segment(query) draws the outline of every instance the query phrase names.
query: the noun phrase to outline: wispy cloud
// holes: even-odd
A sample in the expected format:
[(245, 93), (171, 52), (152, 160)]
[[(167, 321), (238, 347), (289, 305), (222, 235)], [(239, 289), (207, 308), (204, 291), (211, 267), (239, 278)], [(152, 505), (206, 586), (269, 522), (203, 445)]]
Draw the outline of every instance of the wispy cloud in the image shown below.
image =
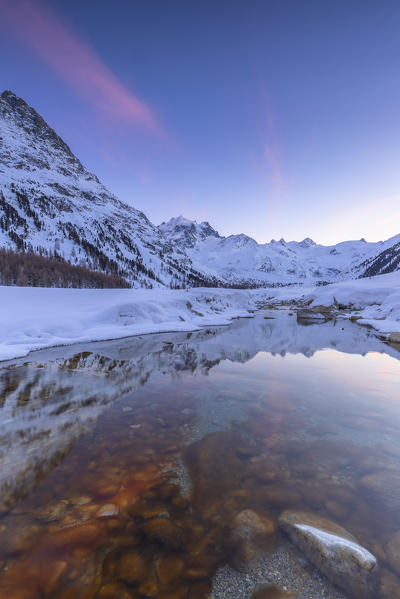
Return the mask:
[(276, 116), (271, 97), (263, 84), (262, 86), (258, 108), (255, 113), (255, 125), (257, 129), (258, 138), (257, 151), (251, 154), (251, 159), (252, 163), (267, 186), (269, 195), (273, 193), (276, 200), (282, 201), (285, 191), (286, 183), (282, 161), (282, 153), (279, 135), (279, 129)]
[(89, 45), (82, 41), (48, 6), (37, 0), (0, 0), (0, 19), (9, 27), (13, 34), (27, 44), (66, 82), (95, 108), (111, 119), (135, 126), (139, 126), (158, 137), (166, 137), (164, 130), (150, 107), (125, 87)]
[(277, 155), (276, 150), (272, 146), (267, 143), (264, 147), (264, 157), (268, 165), (270, 173), (270, 178), (272, 183), (277, 186), (282, 186), (284, 182), (281, 172), (280, 164)]
[(269, 170), (268, 175), (271, 182), (278, 188), (282, 188), (284, 184), (284, 178), (282, 172), (280, 157), (280, 149), (277, 132), (275, 113), (273, 107), (272, 101), (268, 93), (264, 90), (263, 98), (264, 118), (264, 123), (263, 130), (264, 136), (267, 141), (264, 143), (263, 156), (267, 164)]

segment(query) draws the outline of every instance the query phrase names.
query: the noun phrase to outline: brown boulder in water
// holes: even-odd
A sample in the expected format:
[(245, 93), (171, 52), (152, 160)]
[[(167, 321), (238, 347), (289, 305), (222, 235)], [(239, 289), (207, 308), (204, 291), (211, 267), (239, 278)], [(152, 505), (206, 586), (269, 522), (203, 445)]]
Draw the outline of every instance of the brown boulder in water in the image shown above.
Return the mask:
[(145, 522), (143, 526), (143, 530), (146, 536), (166, 547), (173, 548), (177, 548), (181, 546), (183, 541), (183, 535), (182, 530), (175, 525), (169, 518), (161, 517), (157, 517)]
[(386, 551), (388, 560), (393, 569), (400, 575), (400, 530), (391, 537), (387, 545)]
[(159, 579), (162, 584), (168, 584), (172, 581), (178, 578), (182, 571), (184, 566), (184, 562), (180, 557), (172, 555), (164, 556), (157, 560), (156, 564), (156, 568), (157, 574)]
[(130, 548), (122, 554), (119, 560), (116, 570), (116, 574), (118, 579), (129, 584), (140, 582), (147, 578), (148, 571), (148, 567), (146, 562), (140, 554)]
[(262, 587), (257, 590), (252, 594), (251, 599), (293, 599), (293, 595), (289, 591), (283, 590), (279, 588), (274, 585), (267, 585)]
[(132, 594), (123, 584), (114, 582), (102, 586), (96, 595), (95, 599), (136, 599), (137, 596)]
[(251, 561), (262, 553), (270, 549), (273, 544), (275, 532), (275, 526), (274, 522), (265, 516), (261, 515), (250, 509), (244, 509), (236, 515), (233, 521), (231, 536), (231, 540), (234, 550), (232, 561), (234, 567), (240, 570), (244, 570)]

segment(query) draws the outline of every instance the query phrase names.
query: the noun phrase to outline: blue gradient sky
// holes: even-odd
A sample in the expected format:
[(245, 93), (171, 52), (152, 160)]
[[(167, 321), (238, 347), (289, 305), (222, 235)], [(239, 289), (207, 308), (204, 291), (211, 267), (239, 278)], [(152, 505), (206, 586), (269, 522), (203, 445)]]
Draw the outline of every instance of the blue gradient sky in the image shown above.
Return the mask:
[[(10, 89), (33, 105), (67, 142), (83, 163), (123, 200), (144, 211), (155, 224), (179, 214), (198, 220), (208, 220), (223, 234), (244, 232), (263, 242), (273, 238), (300, 239), (309, 236), (324, 244), (363, 236), (372, 241), (400, 233), (400, 1), (276, 0), (179, 2), (117, 0), (90, 2), (55, 0), (46, 3), (33, 0), (0, 0), (1, 89)], [(78, 69), (85, 62), (86, 75)]]

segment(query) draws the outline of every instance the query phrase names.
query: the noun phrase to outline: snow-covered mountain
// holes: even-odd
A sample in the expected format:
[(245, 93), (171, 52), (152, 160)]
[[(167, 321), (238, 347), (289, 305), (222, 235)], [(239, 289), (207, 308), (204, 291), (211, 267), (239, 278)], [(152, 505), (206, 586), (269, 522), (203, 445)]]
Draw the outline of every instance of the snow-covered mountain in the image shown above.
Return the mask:
[(325, 282), (383, 273), (400, 267), (400, 235), (385, 242), (369, 243), (364, 240), (343, 242), (332, 246), (319, 245), (309, 238), (299, 242), (287, 242), (283, 239), (259, 245), (254, 239), (243, 234), (222, 237), (207, 223), (198, 224), (179, 216), (159, 226), (161, 233), (189, 256), (194, 268), (227, 284), (252, 286), (285, 284)]
[(214, 237), (221, 239), (220, 235), (208, 222), (204, 221), (201, 223), (185, 218), (182, 216), (177, 216), (157, 227), (164, 236), (183, 252), (184, 252), (189, 248), (193, 248), (199, 241), (203, 241), (209, 237)]
[(44, 255), (57, 254), (73, 264), (80, 264), (96, 270), (122, 274), (131, 284), (144, 286), (204, 283), (203, 279), (193, 272), (188, 257), (180, 255), (143, 213), (121, 202), (90, 173), (74, 155), (66, 144), (32, 107), (8, 90), (0, 95), (0, 247), (31, 251)]
[(384, 242), (380, 242), (378, 245), (378, 252), (370, 255), (357, 267), (356, 272), (361, 277), (368, 277), (382, 274), (386, 274), (400, 269), (400, 235), (397, 235)]
[(255, 286), (326, 282), (389, 272), (400, 268), (400, 235), (384, 242), (368, 243), (364, 240), (343, 242), (333, 246), (322, 246), (307, 238), (300, 242), (282, 240), (261, 244), (244, 234), (222, 237), (208, 222), (196, 223), (180, 216), (158, 226), (153, 225), (142, 212), (120, 201), (85, 168), (65, 143), (31, 106), (7, 90), (0, 95), (0, 246), (20, 250), (29, 250), (42, 255), (59, 255), (69, 262), (105, 272), (122, 274), (133, 286), (162, 286), (211, 285), (250, 287)]

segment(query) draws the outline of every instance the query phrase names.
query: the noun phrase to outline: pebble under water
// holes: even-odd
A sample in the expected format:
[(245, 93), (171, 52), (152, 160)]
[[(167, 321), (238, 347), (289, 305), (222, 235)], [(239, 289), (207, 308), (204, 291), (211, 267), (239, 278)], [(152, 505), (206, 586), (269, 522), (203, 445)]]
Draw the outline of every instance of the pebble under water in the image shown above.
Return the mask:
[[(163, 334), (35, 352), (23, 359), (0, 363), (0, 597), (10, 599), (263, 599), (267, 598), (326, 599), (400, 599), (400, 352), (375, 338), (369, 330), (350, 322), (298, 323), (294, 315), (279, 311), (257, 314), (254, 318), (235, 321), (229, 326), (189, 333)], [(335, 578), (324, 566), (330, 555), (324, 555), (322, 566), (287, 533), (281, 514), (306, 514), (315, 521), (345, 530), (377, 563), (360, 583), (345, 577)]]

